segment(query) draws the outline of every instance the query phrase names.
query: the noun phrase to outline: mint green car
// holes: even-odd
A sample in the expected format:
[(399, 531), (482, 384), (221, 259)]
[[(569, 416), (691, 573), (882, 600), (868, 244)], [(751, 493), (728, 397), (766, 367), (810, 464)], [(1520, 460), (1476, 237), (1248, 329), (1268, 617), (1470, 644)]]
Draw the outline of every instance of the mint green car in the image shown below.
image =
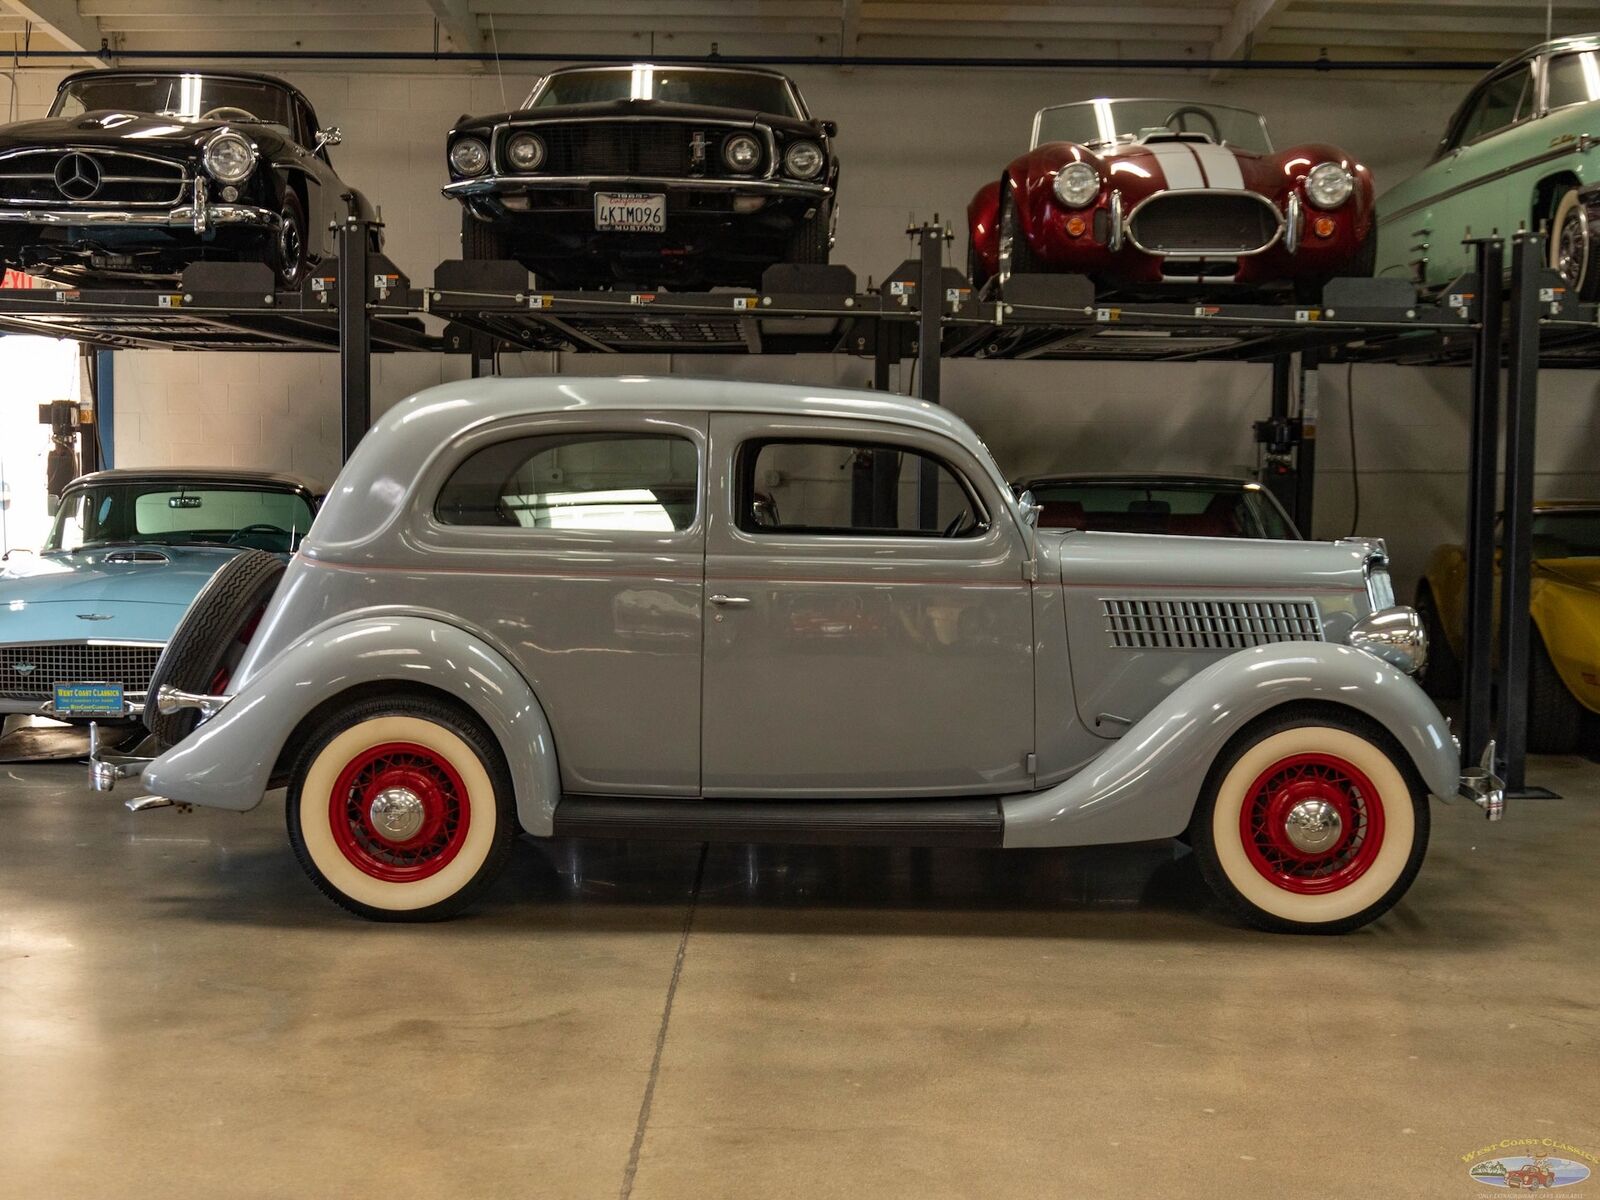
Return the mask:
[(1511, 234), (1519, 229), (1540, 230), (1546, 240), (1549, 265), (1563, 276), (1572, 292), (1585, 301), (1600, 299), (1600, 34), (1568, 37), (1538, 46), (1496, 68), (1475, 86), (1453, 116), (1430, 165), (1384, 194), (1378, 202), (1377, 274), (1410, 278), (1427, 290), (1441, 288), (1472, 267), (1473, 251), (1461, 241), (1467, 235)]

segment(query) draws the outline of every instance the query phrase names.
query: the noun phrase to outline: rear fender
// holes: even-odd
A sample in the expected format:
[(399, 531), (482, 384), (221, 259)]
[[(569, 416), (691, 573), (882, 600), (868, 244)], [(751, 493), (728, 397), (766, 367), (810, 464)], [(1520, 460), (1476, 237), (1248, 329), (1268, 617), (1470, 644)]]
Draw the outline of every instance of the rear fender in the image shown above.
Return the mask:
[(318, 706), (362, 685), (424, 686), (451, 696), (478, 715), (500, 747), (511, 773), (520, 825), (532, 834), (549, 835), (560, 786), (553, 735), (539, 701), (519, 672), (497, 650), (466, 630), (430, 616), (402, 615), (337, 620), (316, 629), (275, 656), (241, 688), (220, 713), (144, 769), (141, 780), (151, 792), (179, 802), (238, 811), (255, 808), (267, 788), (274, 765), (297, 726)]
[(1288, 642), (1236, 652), (1192, 677), (1071, 779), (1044, 791), (1002, 800), (1005, 847), (1033, 847), (1102, 844), (1176, 837), (1188, 827), (1209, 770), (1230, 739), (1248, 723), (1283, 705), (1305, 702), (1339, 705), (1379, 723), (1398, 742), (1432, 795), (1454, 797), (1460, 780), (1459, 754), (1441, 713), (1415, 682), (1385, 662), (1349, 646), (1316, 642)]

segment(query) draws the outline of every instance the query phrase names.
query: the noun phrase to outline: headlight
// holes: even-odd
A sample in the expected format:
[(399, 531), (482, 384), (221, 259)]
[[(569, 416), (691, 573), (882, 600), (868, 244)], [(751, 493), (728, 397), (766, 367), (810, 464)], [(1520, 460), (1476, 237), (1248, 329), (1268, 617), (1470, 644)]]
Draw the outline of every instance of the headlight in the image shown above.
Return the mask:
[(1373, 613), (1354, 624), (1348, 638), (1349, 645), (1389, 663), (1407, 674), (1414, 674), (1425, 665), (1427, 652), (1426, 634), (1417, 613), (1409, 607), (1391, 607)]
[(536, 169), (542, 162), (545, 156), (545, 145), (535, 134), (526, 133), (513, 136), (506, 145), (507, 160), (518, 170), (529, 171)]
[(759, 164), (761, 157), (761, 145), (753, 135), (739, 133), (731, 136), (724, 142), (722, 154), (726, 165), (736, 172), (742, 173), (752, 171)]
[(1324, 209), (1336, 208), (1348, 200), (1354, 190), (1354, 175), (1338, 162), (1324, 162), (1314, 167), (1307, 175), (1305, 188), (1308, 199), (1316, 207)]
[(784, 157), (785, 168), (789, 174), (802, 179), (812, 179), (822, 170), (824, 163), (824, 156), (819, 146), (809, 141), (797, 141), (788, 147)]
[(210, 175), (221, 183), (236, 184), (248, 178), (255, 168), (257, 156), (253, 147), (243, 136), (230, 132), (224, 132), (215, 136), (206, 144), (203, 159), (205, 168)]
[(469, 176), (479, 174), (486, 168), (488, 161), (488, 149), (485, 142), (477, 138), (468, 138), (459, 139), (449, 150), (449, 163), (458, 173)]
[(1056, 176), (1054, 183), (1055, 196), (1065, 205), (1072, 208), (1082, 208), (1092, 203), (1099, 193), (1101, 186), (1100, 175), (1092, 165), (1082, 162), (1073, 162), (1062, 168)]

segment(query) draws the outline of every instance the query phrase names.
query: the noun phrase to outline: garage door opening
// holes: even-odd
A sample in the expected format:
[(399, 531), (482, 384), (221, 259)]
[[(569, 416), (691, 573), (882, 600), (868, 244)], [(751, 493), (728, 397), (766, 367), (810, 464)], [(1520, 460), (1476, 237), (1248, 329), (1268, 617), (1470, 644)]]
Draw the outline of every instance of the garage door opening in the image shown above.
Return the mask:
[(51, 519), (47, 491), (47, 463), (51, 445), (50, 428), (39, 421), (39, 405), (67, 399), (77, 404), (80, 393), (78, 346), (75, 342), (30, 336), (0, 336), (0, 378), (7, 382), (0, 406), (0, 554), (20, 549), (37, 551), (47, 535)]

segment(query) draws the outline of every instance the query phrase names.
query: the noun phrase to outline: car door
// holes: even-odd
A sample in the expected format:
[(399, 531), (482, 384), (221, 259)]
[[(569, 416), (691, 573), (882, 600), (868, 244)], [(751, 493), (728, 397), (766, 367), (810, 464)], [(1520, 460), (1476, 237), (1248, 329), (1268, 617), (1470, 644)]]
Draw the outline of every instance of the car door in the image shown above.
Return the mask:
[[(1033, 629), (1029, 542), (988, 469), (957, 442), (905, 427), (850, 419), (713, 414), (710, 427), (713, 476), (708, 504), (702, 782), (706, 796), (916, 796), (997, 794), (1031, 786), (1034, 744)], [(873, 486), (859, 483), (866, 464)]]

